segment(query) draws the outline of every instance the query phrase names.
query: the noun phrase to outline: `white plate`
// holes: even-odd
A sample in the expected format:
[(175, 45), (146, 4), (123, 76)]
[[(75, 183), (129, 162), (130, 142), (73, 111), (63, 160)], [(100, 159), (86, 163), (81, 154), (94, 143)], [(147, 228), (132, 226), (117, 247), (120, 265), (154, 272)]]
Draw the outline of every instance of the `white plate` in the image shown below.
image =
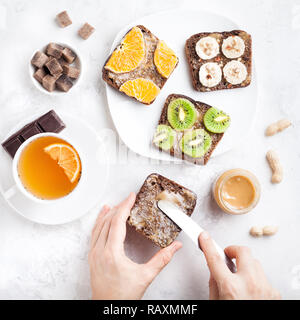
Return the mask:
[[(56, 111), (67, 126), (62, 132), (64, 137), (73, 141), (80, 151), (80, 156), (85, 166), (80, 182), (76, 189), (67, 197), (56, 203), (37, 203), (23, 195), (19, 190), (15, 188), (11, 189), (14, 184), (12, 174), (12, 160), (8, 154), (0, 147), (0, 192), (8, 203), (17, 213), (30, 220), (39, 223), (53, 225), (66, 223), (80, 218), (87, 213), (100, 201), (105, 191), (109, 172), (109, 164), (105, 150), (105, 146), (97, 134), (87, 123), (76, 117)], [(26, 124), (41, 116), (35, 115), (25, 120), (13, 129), (7, 136), (8, 137)], [(10, 189), (14, 191), (10, 198)]]
[(174, 93), (183, 94), (197, 100), (219, 108), (230, 114), (232, 123), (212, 156), (220, 155), (236, 146), (245, 139), (250, 130), (255, 118), (257, 103), (257, 91), (255, 71), (254, 65), (252, 71), (252, 83), (246, 88), (219, 91), (203, 93), (198, 92), (193, 89), (184, 50), (185, 42), (191, 35), (201, 32), (226, 31), (240, 28), (233, 21), (226, 17), (203, 11), (198, 12), (175, 10), (144, 17), (125, 27), (119, 32), (112, 46), (112, 51), (128, 30), (135, 25), (141, 24), (148, 28), (159, 38), (164, 41), (175, 51), (179, 58), (179, 64), (167, 82), (154, 103), (149, 106), (144, 105), (129, 98), (107, 85), (107, 99), (114, 124), (123, 142), (133, 151), (143, 156), (162, 160), (179, 161), (166, 153), (160, 152), (150, 144), (158, 122), (164, 102), (168, 95)]

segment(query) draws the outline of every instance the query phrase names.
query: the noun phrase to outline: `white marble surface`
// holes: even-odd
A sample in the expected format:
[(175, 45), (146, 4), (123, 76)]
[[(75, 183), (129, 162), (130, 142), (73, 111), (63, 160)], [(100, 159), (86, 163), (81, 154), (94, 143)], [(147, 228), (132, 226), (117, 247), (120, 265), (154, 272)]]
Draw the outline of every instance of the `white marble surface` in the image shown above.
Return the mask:
[[(198, 195), (198, 205), (193, 218), (210, 231), (221, 245), (239, 244), (251, 247), (256, 257), (260, 259), (272, 284), (279, 289), (284, 299), (300, 299), (300, 293), (300, 217), (299, 204), (300, 170), (299, 128), (300, 74), (300, 1), (284, 0), (269, 1), (265, 0), (212, 0), (208, 1), (176, 0), (129, 0), (125, 1), (67, 0), (56, 1), (26, 0), (0, 0), (0, 138), (24, 117), (33, 112), (44, 112), (51, 107), (78, 115), (87, 120), (100, 133), (107, 128), (114, 129), (109, 113), (100, 72), (114, 37), (120, 28), (140, 16), (178, 7), (202, 9), (226, 15), (236, 21), (253, 36), (259, 89), (259, 111), (254, 129), (245, 144), (213, 160), (205, 167), (159, 163), (134, 155), (121, 143), (118, 149), (110, 148), (112, 170), (103, 203), (114, 204), (126, 196), (130, 190), (136, 191), (149, 173), (158, 172), (194, 190)], [(61, 226), (44, 226), (29, 222), (19, 216), (0, 197), (0, 299), (88, 299), (90, 295), (89, 278), (87, 260), (90, 232), (97, 213), (97, 208), (80, 220)], [(47, 96), (37, 91), (28, 78), (28, 60), (33, 51), (52, 40), (69, 43), (80, 50), (85, 59), (86, 65), (81, 84), (68, 95), (56, 97)], [(144, 298), (169, 299), (208, 299), (208, 271), (200, 251), (196, 250), (183, 234), (179, 237), (185, 246), (153, 283)], [(262, 186), (262, 196), (259, 205), (249, 214), (235, 217), (223, 214), (211, 200), (210, 185), (219, 173), (234, 166), (249, 169), (258, 176)], [(127, 253), (138, 261), (145, 261), (157, 248), (129, 229), (126, 245)], [(270, 185), (270, 171), (265, 159), (265, 154), (269, 146), (279, 150), (284, 168), (284, 181), (279, 185)], [(247, 232), (253, 224), (278, 224), (281, 228), (276, 236), (262, 239), (252, 239)], [(293, 127), (272, 138), (264, 138), (265, 125), (281, 117), (289, 117), (293, 122)], [(69, 10), (74, 24), (66, 29), (59, 29), (53, 19), (57, 13), (65, 9)], [(80, 25), (87, 21), (96, 27), (96, 33), (85, 43), (75, 35)]]

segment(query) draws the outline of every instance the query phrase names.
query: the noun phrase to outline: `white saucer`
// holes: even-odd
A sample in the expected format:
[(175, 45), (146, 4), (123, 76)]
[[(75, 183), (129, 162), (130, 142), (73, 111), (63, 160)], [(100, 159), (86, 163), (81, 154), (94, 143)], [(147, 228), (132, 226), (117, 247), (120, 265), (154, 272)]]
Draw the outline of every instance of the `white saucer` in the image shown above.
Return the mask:
[[(64, 122), (67, 126), (62, 132), (64, 137), (72, 139), (79, 149), (85, 165), (85, 171), (78, 186), (78, 190), (65, 198), (56, 203), (37, 203), (29, 199), (21, 193), (18, 189), (14, 188), (14, 182), (12, 174), (12, 160), (2, 147), (0, 149), (0, 191), (7, 202), (17, 213), (30, 220), (39, 223), (51, 225), (63, 224), (80, 218), (87, 213), (99, 202), (100, 202), (105, 190), (109, 173), (109, 164), (106, 153), (104, 150), (105, 146), (95, 131), (87, 123), (76, 117), (54, 110)], [(13, 129), (7, 136), (8, 137), (26, 124), (38, 118), (42, 114), (37, 114), (25, 120)]]
[(212, 13), (203, 11), (170, 10), (141, 18), (122, 29), (115, 38), (112, 47), (112, 51), (128, 30), (135, 25), (142, 24), (152, 32), (160, 39), (165, 41), (175, 52), (179, 58), (179, 64), (164, 86), (156, 100), (150, 105), (144, 105), (124, 95), (107, 85), (107, 100), (114, 124), (123, 142), (133, 151), (139, 154), (150, 158), (177, 162), (178, 160), (166, 153), (160, 152), (152, 146), (151, 141), (165, 101), (168, 95), (174, 93), (187, 95), (195, 100), (201, 101), (225, 111), (231, 116), (231, 124), (212, 156), (220, 155), (232, 149), (244, 141), (250, 131), (255, 119), (257, 106), (257, 89), (254, 62), (252, 68), (252, 82), (249, 87), (230, 90), (224, 90), (202, 93), (193, 89), (184, 50), (186, 40), (194, 34), (202, 32), (227, 31), (241, 28), (229, 18)]

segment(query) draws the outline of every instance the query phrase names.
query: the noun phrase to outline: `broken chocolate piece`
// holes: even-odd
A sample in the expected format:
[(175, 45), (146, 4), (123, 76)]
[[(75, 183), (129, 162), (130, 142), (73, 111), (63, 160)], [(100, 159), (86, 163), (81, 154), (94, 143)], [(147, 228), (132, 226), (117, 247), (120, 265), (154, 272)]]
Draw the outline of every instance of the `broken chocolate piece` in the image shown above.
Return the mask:
[(45, 53), (38, 51), (37, 51), (33, 57), (31, 61), (31, 64), (37, 67), (38, 68), (42, 68), (48, 60), (49, 59), (47, 55)]
[(39, 68), (41, 69), (37, 69), (33, 76), (38, 82), (42, 83), (42, 80), (46, 75), (47, 74), (45, 70), (43, 69), (45, 68)]
[(74, 67), (67, 65), (68, 66), (63, 66), (63, 73), (69, 77), (73, 79), (77, 79), (78, 78), (80, 74), (80, 70), (75, 67)]
[(73, 84), (69, 77), (63, 74), (56, 82), (56, 85), (59, 90), (66, 92), (68, 92), (73, 85)]
[(55, 43), (49, 43), (47, 47), (46, 52), (48, 55), (52, 56), (57, 59), (61, 58), (63, 49), (64, 49), (63, 47)]
[(62, 73), (63, 70), (61, 66), (56, 58), (53, 58), (49, 60), (46, 64), (47, 69), (48, 69), (52, 76), (53, 75), (57, 75), (61, 73)]
[(51, 75), (47, 75), (43, 78), (42, 83), (43, 87), (48, 91), (51, 92), (55, 89), (55, 85), (56, 79), (54, 76)]
[(85, 40), (88, 39), (95, 30), (95, 28), (90, 25), (91, 24), (86, 23), (79, 29), (78, 34), (81, 38)]
[(45, 114), (34, 121), (26, 125), (14, 134), (7, 139), (2, 143), (3, 148), (9, 153), (12, 158), (16, 155), (15, 154), (24, 141), (37, 134), (44, 132), (49, 132), (58, 133), (62, 131), (65, 127), (65, 125), (55, 112), (53, 109)]
[(73, 51), (68, 48), (64, 48), (62, 52), (62, 55), (65, 61), (67, 61), (70, 65), (75, 60), (76, 56), (76, 55)]
[(58, 14), (57, 13), (56, 19), (60, 27), (64, 28), (70, 25), (71, 23), (72, 25), (72, 21), (69, 16), (67, 12), (68, 11), (64, 11), (62, 12)]

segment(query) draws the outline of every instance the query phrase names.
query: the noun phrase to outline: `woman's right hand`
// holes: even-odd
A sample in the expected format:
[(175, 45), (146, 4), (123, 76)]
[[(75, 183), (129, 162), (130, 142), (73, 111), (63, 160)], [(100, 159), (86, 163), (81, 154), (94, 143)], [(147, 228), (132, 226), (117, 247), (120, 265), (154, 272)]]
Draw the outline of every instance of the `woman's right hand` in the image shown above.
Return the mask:
[(238, 246), (231, 246), (226, 248), (225, 251), (226, 255), (231, 259), (236, 259), (237, 271), (236, 273), (232, 273), (228, 268), (224, 261), (218, 253), (211, 238), (207, 232), (202, 232), (199, 237), (199, 244), (204, 254), (210, 271), (209, 290), (209, 298), (212, 300), (276, 300), (281, 299), (280, 293), (269, 284), (261, 265), (258, 260), (254, 259), (249, 248)]

